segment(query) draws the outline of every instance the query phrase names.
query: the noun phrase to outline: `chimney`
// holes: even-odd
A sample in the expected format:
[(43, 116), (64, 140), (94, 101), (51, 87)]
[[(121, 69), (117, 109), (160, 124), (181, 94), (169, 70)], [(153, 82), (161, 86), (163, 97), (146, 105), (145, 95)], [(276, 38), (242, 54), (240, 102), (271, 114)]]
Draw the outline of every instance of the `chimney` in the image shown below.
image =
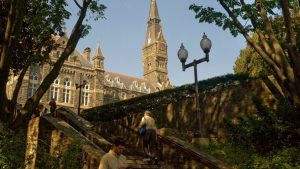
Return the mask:
[(89, 62), (90, 62), (90, 55), (91, 49), (88, 47), (84, 49), (83, 58)]

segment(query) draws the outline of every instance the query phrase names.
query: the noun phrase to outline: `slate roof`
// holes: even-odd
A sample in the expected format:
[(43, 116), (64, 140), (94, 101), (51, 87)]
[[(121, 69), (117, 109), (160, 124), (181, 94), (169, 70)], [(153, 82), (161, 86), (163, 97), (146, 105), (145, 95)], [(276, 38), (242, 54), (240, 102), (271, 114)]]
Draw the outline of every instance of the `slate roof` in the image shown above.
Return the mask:
[(82, 54), (76, 49), (73, 51), (75, 52), (71, 52), (73, 53), (68, 57), (72, 57), (77, 56), (77, 60), (78, 58), (80, 62), (83, 67), (92, 68), (92, 66), (91, 62), (88, 61), (84, 59)]
[(155, 92), (155, 88), (151, 83), (144, 79), (138, 78), (111, 72), (105, 72), (104, 75), (104, 85), (108, 87), (114, 87), (127, 90), (135, 91), (143, 93), (151, 93)]

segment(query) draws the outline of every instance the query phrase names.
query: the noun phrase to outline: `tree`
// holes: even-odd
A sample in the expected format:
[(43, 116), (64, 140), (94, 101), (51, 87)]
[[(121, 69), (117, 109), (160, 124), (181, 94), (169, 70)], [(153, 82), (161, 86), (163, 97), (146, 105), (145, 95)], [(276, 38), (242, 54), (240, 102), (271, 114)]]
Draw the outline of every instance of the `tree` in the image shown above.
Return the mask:
[[(61, 32), (62, 28), (63, 20), (69, 18), (70, 13), (62, 8), (66, 2), (60, 1), (56, 1), (49, 4), (45, 1), (27, 1), (24, 6), (24, 16), (22, 20), (22, 27), (19, 33), (19, 37), (14, 40), (8, 54), (11, 58), (11, 63), (13, 64), (8, 65), (10, 70), (9, 76), (12, 74), (18, 74), (18, 78), (17, 82), (12, 99), (8, 102), (5, 98), (3, 102), (2, 102), (4, 106), (7, 105), (6, 111), (9, 112), (15, 107), (18, 94), (21, 87), (22, 81), (25, 74), (28, 68), (32, 64), (43, 64), (49, 60), (49, 52), (55, 47), (55, 43), (50, 38), (51, 33)], [(9, 1), (5, 1), (1, 5), (2, 10), (1, 14), (1, 18), (4, 20), (3, 25), (7, 24), (5, 21), (8, 15), (9, 5), (8, 7)], [(1, 28), (0, 35), (3, 35), (5, 30)], [(59, 11), (60, 15), (56, 15), (57, 11)], [(44, 12), (38, 12), (41, 11), (48, 11), (48, 13)]]
[[(295, 21), (299, 13), (300, 2), (295, 0), (291, 1), (283, 0), (271, 0), (267, 1), (261, 0), (256, 0), (252, 3), (248, 3), (243, 0), (218, 0), (219, 4), (224, 8), (225, 12), (219, 12), (214, 10), (214, 8), (200, 6), (193, 4), (189, 8), (196, 13), (196, 18), (201, 22), (214, 23), (218, 26), (224, 29), (229, 29), (232, 35), (236, 36), (240, 33), (245, 38), (248, 43), (262, 58), (270, 67), (274, 73), (274, 77), (279, 84), (286, 98), (297, 108), (299, 114), (300, 112), (300, 68), (299, 23)], [(272, 21), (276, 19), (280, 20), (283, 24), (281, 28), (277, 25), (272, 25)], [(259, 40), (256, 43), (250, 35), (255, 32), (258, 36)]]
[[(234, 68), (234, 72), (237, 74), (245, 74), (253, 78), (265, 77), (269, 75), (273, 74), (272, 70), (269, 66), (258, 54), (250, 45), (247, 45), (246, 48), (240, 51), (240, 55), (239, 56), (235, 62)], [(253, 37), (253, 38), (257, 43), (258, 38), (256, 34), (252, 35), (257, 37)]]
[[(19, 36), (22, 25), (22, 21), (24, 13), (24, 7), (25, 1), (20, 1), (13, 0), (9, 1), (5, 1), (1, 2), (1, 17), (2, 23), (0, 23), (7, 26), (5, 27), (3, 26), (0, 30), (1, 30), (0, 53), (1, 53), (0, 62), (0, 86), (2, 90), (0, 90), (0, 112), (1, 110), (0, 117), (4, 119), (6, 113), (8, 112), (7, 106), (6, 85), (9, 73), (10, 67), (11, 61), (12, 63), (12, 58), (9, 54), (9, 52), (12, 48), (13, 44)], [(6, 18), (3, 17), (4, 14), (7, 14)], [(5, 6), (8, 10), (5, 11)]]
[[(61, 56), (53, 65), (52, 69), (42, 82), (37, 90), (32, 97), (27, 100), (23, 109), (22, 113), (17, 118), (13, 126), (17, 126), (20, 124), (26, 124), (30, 116), (34, 109), (38, 104), (40, 100), (43, 95), (48, 89), (52, 83), (58, 75), (61, 68), (64, 62), (68, 57), (74, 50), (80, 38), (88, 33), (89, 25), (83, 23), (84, 21), (88, 21), (92, 17), (96, 20), (104, 17), (104, 11), (106, 7), (102, 4), (98, 3), (98, 0), (84, 0), (81, 4), (74, 0), (75, 3), (79, 10), (78, 15), (78, 20), (74, 26), (68, 42), (67, 41), (66, 47)], [(38, 15), (37, 22), (33, 22), (35, 25), (32, 24), (25, 27), (19, 24), (18, 29), (22, 30), (27, 28), (39, 28), (39, 30), (42, 30), (44, 25), (38, 22), (42, 20), (44, 21), (50, 18), (47, 23), (53, 31), (48, 34), (48, 41), (50, 44), (51, 38), (51, 33), (55, 33), (55, 30), (59, 30), (59, 29), (67, 15), (68, 14), (65, 9), (66, 3), (62, 0), (49, 3), (50, 2), (46, 0), (44, 1), (37, 1), (44, 5), (42, 6), (34, 6), (34, 7), (24, 11), (28, 12), (28, 11), (32, 10), (36, 12), (35, 15)], [(12, 59), (16, 55), (10, 56), (4, 49), (13, 51), (17, 49), (14, 45), (10, 45), (5, 38), (2, 45), (1, 43), (1, 59), (0, 72), (3, 82), (1, 81), (0, 85), (1, 89), (5, 89), (7, 80), (9, 75), (10, 66), (13, 64)], [(2, 116), (4, 112), (10, 113), (9, 109), (1, 100), (0, 107), (0, 112)], [(9, 38), (13, 36), (17, 38), (20, 36), (15, 36), (9, 29), (6, 29), (5, 32)], [(0, 94), (1, 94), (3, 100), (7, 101), (7, 97), (5, 91), (6, 90), (2, 90)], [(20, 22), (25, 21), (25, 24), (28, 18), (21, 16), (18, 21)], [(85, 19), (88, 10), (90, 10), (92, 14), (90, 18)], [(13, 0), (10, 3), (11, 8), (15, 8), (16, 5)], [(33, 4), (38, 2), (33, 0), (31, 1), (25, 1), (29, 4)], [(26, 8), (25, 2), (20, 8), (21, 10)], [(42, 44), (39, 49), (42, 49), (39, 51), (45, 51), (44, 47)], [(7, 25), (10, 24), (9, 20), (10, 12), (7, 18)], [(18, 10), (15, 10), (12, 14), (16, 14)], [(33, 60), (29, 59), (29, 63), (33, 63)], [(34, 37), (39, 36), (39, 32), (38, 34), (32, 36)], [(32, 42), (35, 44), (41, 44), (43, 43)], [(63, 15), (62, 17), (58, 17), (59, 15)], [(50, 50), (46, 50), (49, 54)]]

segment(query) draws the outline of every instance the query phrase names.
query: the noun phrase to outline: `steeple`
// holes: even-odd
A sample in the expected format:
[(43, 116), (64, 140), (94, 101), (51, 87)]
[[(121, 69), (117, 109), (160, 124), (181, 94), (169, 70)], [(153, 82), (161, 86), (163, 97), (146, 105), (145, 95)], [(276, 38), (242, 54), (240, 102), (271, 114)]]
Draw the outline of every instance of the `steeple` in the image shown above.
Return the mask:
[(151, 0), (150, 11), (149, 12), (149, 16), (148, 20), (150, 21), (152, 19), (156, 19), (160, 21), (160, 20), (157, 7), (156, 0)]
[(93, 66), (93, 67), (99, 69), (104, 70), (104, 63), (103, 65), (104, 61), (104, 57), (102, 53), (102, 51), (100, 47), (100, 45), (98, 42), (93, 58), (93, 63), (94, 61)]
[(170, 84), (168, 76), (168, 72), (167, 65), (168, 61), (167, 50), (167, 44), (163, 35), (162, 28), (160, 24), (160, 19), (157, 6), (156, 0), (151, 0), (149, 15), (147, 23), (148, 24), (147, 28), (146, 37), (145, 43), (143, 49), (143, 56), (144, 78), (150, 82), (160, 90), (167, 88)]
[(98, 42), (96, 48), (94, 55), (94, 58), (104, 58), (103, 54), (102, 53), (102, 49), (101, 51), (100, 45)]
[(148, 24), (146, 38), (144, 47), (151, 44), (152, 43), (156, 42), (157, 38), (158, 38), (158, 34), (161, 30), (161, 28), (160, 21), (161, 21), (159, 16), (158, 11), (156, 0), (151, 0), (149, 15), (147, 23)]

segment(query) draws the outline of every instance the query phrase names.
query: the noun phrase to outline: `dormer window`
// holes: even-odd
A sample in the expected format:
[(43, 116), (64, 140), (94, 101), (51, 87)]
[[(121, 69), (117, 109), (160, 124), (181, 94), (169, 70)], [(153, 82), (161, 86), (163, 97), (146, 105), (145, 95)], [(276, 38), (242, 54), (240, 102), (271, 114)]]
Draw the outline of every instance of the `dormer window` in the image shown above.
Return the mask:
[(145, 88), (146, 88), (145, 82), (142, 82), (141, 85), (142, 86)]
[(116, 83), (120, 83), (120, 78), (119, 77), (115, 77), (115, 80), (118, 82)]
[(137, 81), (133, 81), (133, 84), (136, 86), (134, 87), (138, 87), (138, 85)]
[(112, 81), (110, 77), (108, 76), (106, 76), (106, 80), (108, 81)]
[(57, 51), (56, 54), (57, 57), (60, 57), (61, 56), (61, 52), (59, 51)]

